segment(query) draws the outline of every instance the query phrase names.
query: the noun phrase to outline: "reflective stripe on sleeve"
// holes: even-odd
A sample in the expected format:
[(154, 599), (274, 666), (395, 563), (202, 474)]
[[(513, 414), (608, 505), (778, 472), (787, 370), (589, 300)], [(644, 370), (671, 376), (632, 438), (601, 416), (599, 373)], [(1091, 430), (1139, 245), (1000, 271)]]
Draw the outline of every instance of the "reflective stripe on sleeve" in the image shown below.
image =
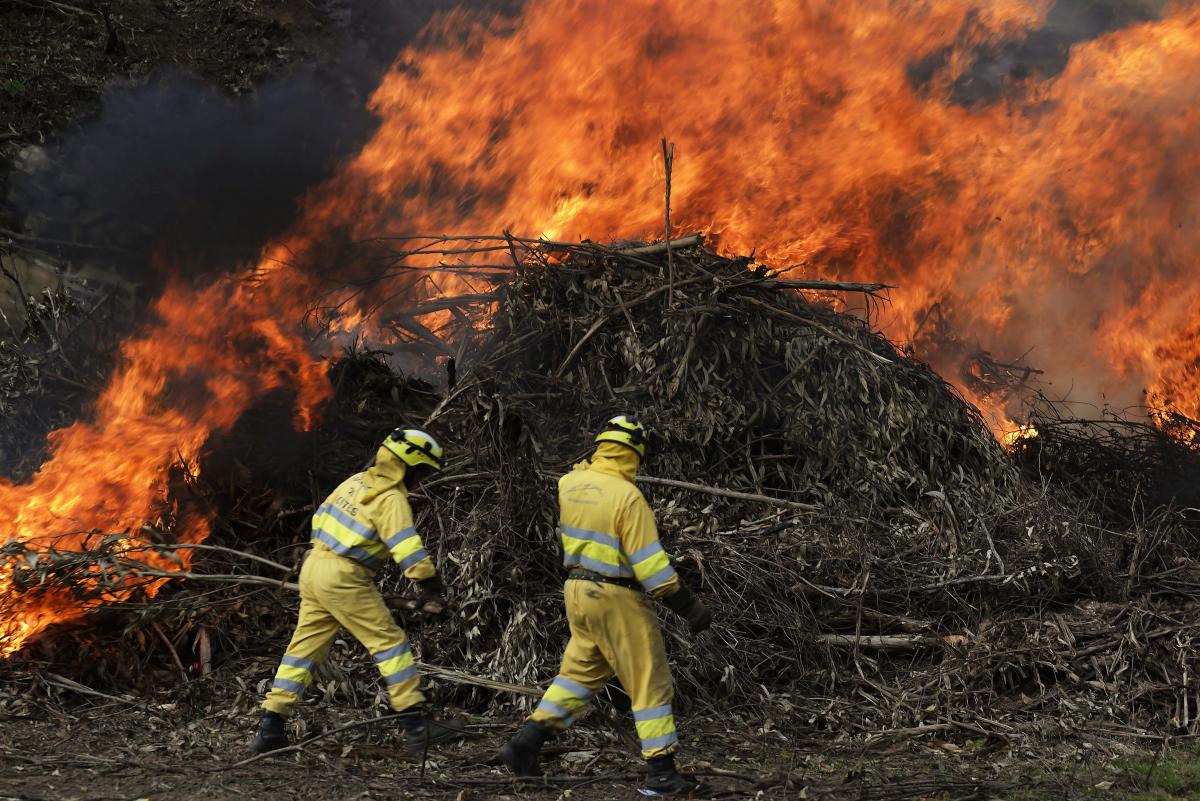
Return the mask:
[(666, 553), (663, 549), (660, 542), (656, 540), (628, 557), (635, 574), (639, 581), (647, 591), (651, 590), (666, 583), (675, 577), (675, 572)]
[(656, 540), (648, 545), (629, 555), (630, 562), (635, 565), (659, 553), (665, 552), (660, 542)]
[(575, 719), (569, 711), (564, 707), (553, 701), (543, 698), (538, 705), (537, 710), (547, 713), (562, 720), (567, 726), (571, 725)]
[(387, 539), (385, 543), (390, 550), (393, 560), (399, 564), (401, 568), (406, 570), (429, 556), (423, 545), (422, 541), (415, 528), (409, 527), (398, 532)]
[(648, 592), (668, 582), (677, 576), (672, 566), (669, 565), (652, 576), (641, 579), (640, 582)]
[(411, 554), (401, 559), (398, 563), (401, 568), (405, 570), (422, 561), (429, 558), (429, 553), (423, 548), (421, 548)]
[(413, 527), (408, 527), (386, 538), (384, 541), (388, 548), (393, 550), (399, 545), (405, 541), (413, 538), (418, 537), (417, 530)]
[(557, 686), (569, 693), (576, 698), (586, 701), (592, 697), (593, 691), (581, 684), (563, 675), (557, 675), (551, 686)]

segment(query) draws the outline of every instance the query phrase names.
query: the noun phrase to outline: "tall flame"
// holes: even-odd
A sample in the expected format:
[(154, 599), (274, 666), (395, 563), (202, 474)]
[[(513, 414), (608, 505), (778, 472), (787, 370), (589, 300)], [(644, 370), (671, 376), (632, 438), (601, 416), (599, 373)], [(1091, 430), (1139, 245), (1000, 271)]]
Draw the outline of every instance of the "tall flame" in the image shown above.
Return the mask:
[[(680, 153), (673, 180), (677, 229), (709, 231), (730, 253), (754, 251), (771, 264), (844, 278), (883, 279), (900, 285), (884, 327), (896, 340), (920, 339), (929, 309), (938, 307), (955, 333), (1012, 359), (1027, 354), (1071, 399), (1124, 406), (1143, 403), (1142, 389), (1192, 415), (1200, 412), (1193, 316), (1200, 288), (1194, 281), (1200, 172), (1200, 81), (1200, 9), (1181, 5), (1157, 22), (1139, 24), (1073, 48), (1067, 70), (1053, 79), (1010, 81), (1001, 100), (965, 106), (948, 101), (953, 82), (970, 66), (975, 49), (1027, 32), (1045, 22), (1046, 2), (845, 2), (633, 2), (542, 0), (529, 4), (515, 32), (490, 30), (462, 13), (443, 19), (431, 45), (405, 52), (371, 100), (384, 122), (377, 135), (310, 206), (310, 217), (351, 223), (359, 232), (509, 229), (556, 238), (648, 235), (660, 230), (663, 204), (659, 137), (669, 136)], [(943, 53), (945, 67), (922, 85), (914, 77), (914, 66)]]
[[(665, 135), (677, 144), (672, 204), (677, 231), (705, 230), (728, 252), (751, 251), (777, 267), (842, 278), (883, 279), (900, 286), (882, 324), (894, 339), (938, 343), (926, 330), (934, 309), (950, 335), (1012, 360), (1026, 353), (1074, 400), (1141, 403), (1143, 391), (1189, 415), (1200, 415), (1200, 328), (1194, 322), (1200, 288), (1195, 276), (1200, 180), (1200, 8), (1173, 5), (1163, 16), (1074, 46), (1060, 75), (1011, 77), (997, 98), (969, 104), (952, 101), (953, 85), (971, 69), (978, 49), (1021, 37), (1045, 23), (1048, 3), (1040, 0), (845, 0), (755, 0), (738, 4), (713, 0), (530, 0), (516, 23), (455, 12), (435, 22), (420, 46), (405, 50), (370, 101), (382, 122), (375, 137), (331, 180), (311, 193), (291, 233), (268, 249), (254, 271), (199, 290), (175, 286), (158, 303), (156, 321), (123, 348), (124, 360), (90, 419), (53, 434), (53, 455), (29, 485), (0, 485), (9, 535), (26, 542), (71, 530), (82, 548), (94, 531), (122, 530), (162, 513), (168, 466), (181, 461), (195, 470), (199, 448), (212, 434), (228, 430), (254, 399), (279, 385), (299, 387), (298, 415), (307, 415), (329, 391), (295, 328), (312, 283), (277, 257), (302, 253), (331, 229), (348, 228), (352, 235), (511, 231), (560, 239), (660, 235), (664, 171), (657, 142)], [(51, 621), (82, 613), (68, 605), (0, 622), (0, 652), (11, 651)], [(960, 366), (933, 349), (928, 356), (955, 378)], [(200, 522), (176, 535), (193, 541), (207, 534)], [(0, 574), (0, 597), (14, 593)], [(448, 276), (439, 291), (456, 290)]]

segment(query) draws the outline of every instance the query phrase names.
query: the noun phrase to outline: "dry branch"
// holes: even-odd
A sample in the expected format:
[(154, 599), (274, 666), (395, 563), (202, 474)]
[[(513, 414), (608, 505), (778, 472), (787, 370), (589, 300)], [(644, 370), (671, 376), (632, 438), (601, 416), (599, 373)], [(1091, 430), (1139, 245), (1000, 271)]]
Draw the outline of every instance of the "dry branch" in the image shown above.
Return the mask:
[(682, 489), (718, 497), (740, 500), (771, 505), (803, 511), (817, 511), (820, 507), (810, 504), (785, 500), (764, 495), (737, 491), (708, 486), (692, 482), (648, 476), (638, 475), (637, 482), (653, 486), (661, 486)]
[(818, 634), (814, 638), (817, 643), (833, 647), (846, 648), (861, 648), (882, 651), (900, 651), (931, 646), (938, 644), (938, 638), (918, 635), (868, 635), (864, 636), (837, 634)]
[(687, 236), (653, 244), (620, 248), (618, 252), (626, 256), (648, 256), (666, 253), (669, 249), (676, 250), (703, 245), (703, 237), (700, 233)]

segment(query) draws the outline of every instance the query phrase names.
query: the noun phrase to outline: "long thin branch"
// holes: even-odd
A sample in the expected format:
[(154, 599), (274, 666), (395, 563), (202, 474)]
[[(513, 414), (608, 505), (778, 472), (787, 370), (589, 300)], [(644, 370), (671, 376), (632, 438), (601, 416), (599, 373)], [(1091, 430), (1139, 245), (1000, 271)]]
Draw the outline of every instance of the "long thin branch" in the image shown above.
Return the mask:
[(640, 483), (656, 486), (662, 486), (688, 490), (718, 497), (762, 503), (787, 508), (813, 512), (818, 511), (821, 507), (811, 504), (791, 501), (759, 494), (743, 492), (672, 479), (638, 475), (636, 480)]
[[(146, 543), (144, 550), (159, 551), (188, 550), (200, 550), (224, 553), (240, 557), (263, 564), (286, 573), (294, 573), (296, 569), (257, 555), (227, 547), (197, 543), (193, 544), (162, 544)], [(141, 549), (130, 549), (130, 551), (143, 550)], [(148, 526), (143, 528), (152, 531)]]
[(648, 245), (614, 249), (622, 255), (653, 255), (669, 251), (668, 247), (673, 250), (693, 247), (703, 244), (703, 235), (696, 233), (688, 236), (665, 241)]
[(866, 283), (839, 281), (818, 280), (768, 279), (759, 285), (775, 288), (826, 291), (839, 291), (871, 294), (894, 288), (896, 286), (882, 283)]
[(266, 586), (298, 592), (300, 588), (298, 584), (254, 575), (220, 574), (203, 574), (186, 571), (170, 571), (147, 566), (133, 560), (127, 560), (133, 563), (125, 566), (130, 568), (128, 573), (138, 577), (148, 577), (170, 579), (182, 579), (202, 582), (232, 584), (252, 584)]
[(862, 648), (881, 651), (911, 650), (932, 645), (938, 642), (938, 638), (919, 635), (855, 635), (833, 634), (819, 634), (814, 638), (817, 643), (835, 647)]

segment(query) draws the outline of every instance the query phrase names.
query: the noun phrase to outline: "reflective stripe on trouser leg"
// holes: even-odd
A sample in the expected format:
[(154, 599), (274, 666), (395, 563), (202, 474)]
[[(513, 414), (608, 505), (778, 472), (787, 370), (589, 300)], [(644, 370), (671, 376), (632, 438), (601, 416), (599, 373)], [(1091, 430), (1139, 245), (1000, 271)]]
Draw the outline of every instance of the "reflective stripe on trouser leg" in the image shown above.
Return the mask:
[(557, 719), (564, 728), (573, 724), (586, 707), (594, 693), (591, 689), (568, 677), (560, 674), (554, 680), (537, 708), (536, 712)]
[(580, 716), (595, 692), (606, 684), (613, 674), (612, 668), (596, 642), (595, 635), (580, 617), (579, 593), (590, 591), (591, 583), (568, 580), (564, 589), (564, 597), (571, 637), (564, 652), (558, 675), (529, 719), (555, 731), (563, 731)]
[(312, 681), (316, 665), (323, 661), (330, 645), (340, 626), (334, 617), (311, 598), (302, 598), (296, 629), (276, 672), (273, 684), (262, 705), (262, 709), (288, 717)]
[(581, 585), (582, 590), (568, 590), (568, 611), (574, 606), (578, 628), (585, 631), (603, 654), (603, 659), (611, 665), (631, 701), (644, 758), (651, 759), (673, 753), (678, 749), (678, 741), (672, 711), (673, 689), (666, 653), (658, 620), (644, 595), (626, 588), (608, 584), (571, 581), (567, 585)]
[(404, 631), (397, 625), (374, 583), (373, 572), (347, 559), (326, 559), (321, 562), (329, 573), (319, 591), (321, 601), (337, 619), (375, 658), (386, 685), (392, 710), (400, 712), (422, 703), (426, 700), (419, 688), (419, 681)]
[(643, 753), (653, 753), (669, 749), (677, 745), (678, 739), (671, 705), (667, 704), (647, 709), (633, 709), (635, 724)]
[[(399, 644), (373, 655), (375, 661), (388, 691), (393, 708), (400, 711), (413, 705), (410, 698), (414, 693), (419, 695), (419, 676), (409, 644), (402, 640)], [(398, 702), (403, 705), (397, 707)]]

